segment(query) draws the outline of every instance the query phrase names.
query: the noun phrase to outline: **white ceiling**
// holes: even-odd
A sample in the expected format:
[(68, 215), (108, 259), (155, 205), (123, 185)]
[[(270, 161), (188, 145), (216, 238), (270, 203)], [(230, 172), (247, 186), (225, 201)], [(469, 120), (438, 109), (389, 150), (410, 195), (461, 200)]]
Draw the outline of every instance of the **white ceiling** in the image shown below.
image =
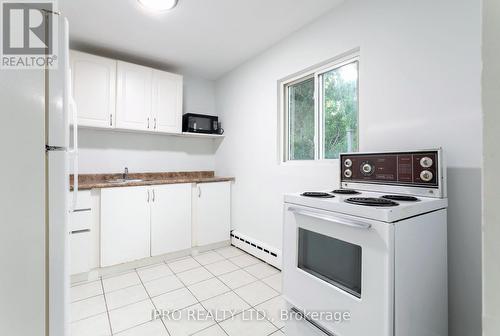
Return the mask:
[(69, 19), (71, 44), (74, 48), (158, 66), (209, 79), (216, 79), (245, 61), (263, 51), (296, 30), (317, 18), (337, 5), (344, 0), (179, 0), (178, 6), (173, 11), (159, 14), (148, 12), (138, 4), (137, 0), (59, 0), (60, 10)]

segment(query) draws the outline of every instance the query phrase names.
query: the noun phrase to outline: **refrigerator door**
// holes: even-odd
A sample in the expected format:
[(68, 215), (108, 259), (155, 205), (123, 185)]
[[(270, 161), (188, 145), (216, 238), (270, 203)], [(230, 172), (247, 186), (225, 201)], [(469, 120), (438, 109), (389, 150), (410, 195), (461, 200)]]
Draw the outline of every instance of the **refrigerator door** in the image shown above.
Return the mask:
[(47, 151), (47, 183), (48, 235), (48, 244), (49, 286), (48, 290), (49, 310), (49, 336), (62, 336), (69, 335), (69, 288), (70, 284), (69, 265), (69, 231), (68, 227), (69, 211), (69, 153), (69, 93), (68, 26), (67, 20), (59, 15), (53, 15), (54, 20), (58, 20), (58, 67), (48, 71), (48, 80), (49, 86), (46, 94), (48, 98), (46, 114), (47, 145), (54, 150)]
[(45, 246), (46, 238), (45, 215), (45, 181), (44, 90), (44, 70), (8, 70), (0, 69), (0, 113), (3, 119), (0, 134), (0, 141), (3, 145), (0, 173), (3, 178), (0, 194), (0, 307), (0, 335), (18, 335), (45, 336), (46, 282), (46, 261)]
[(66, 19), (58, 15), (52, 14), (54, 20), (58, 20), (58, 34), (57, 38), (58, 54), (58, 65), (56, 69), (49, 69), (49, 85), (47, 95), (47, 104), (48, 110), (46, 114), (47, 140), (47, 146), (67, 148), (69, 147), (69, 90), (68, 86), (69, 58), (69, 47), (68, 24)]
[(49, 336), (60, 336), (69, 335), (68, 329), (69, 313), (69, 288), (70, 284), (69, 267), (69, 233), (68, 224), (69, 212), (68, 197), (69, 185), (68, 162), (68, 152), (62, 151), (47, 151), (47, 173), (48, 177), (47, 188), (48, 199), (47, 206), (48, 207), (49, 253)]

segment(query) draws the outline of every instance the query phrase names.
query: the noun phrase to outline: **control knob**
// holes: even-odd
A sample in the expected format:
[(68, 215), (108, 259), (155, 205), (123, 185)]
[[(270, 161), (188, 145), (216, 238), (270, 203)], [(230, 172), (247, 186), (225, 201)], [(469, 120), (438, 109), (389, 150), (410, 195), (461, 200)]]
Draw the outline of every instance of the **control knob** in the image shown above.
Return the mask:
[(428, 157), (422, 157), (420, 161), (420, 165), (424, 168), (428, 168), (432, 166), (433, 165), (433, 161), (432, 158)]
[(344, 172), (344, 176), (347, 178), (350, 178), (352, 175), (352, 171), (350, 169), (346, 169)]
[(423, 170), (420, 174), (420, 177), (422, 181), (427, 182), (431, 181), (433, 178), (433, 173), (431, 171), (427, 170)]
[(368, 162), (366, 162), (362, 164), (361, 169), (361, 173), (366, 176), (369, 176), (373, 174), (374, 170), (374, 169), (373, 165)]
[(350, 168), (352, 165), (352, 160), (350, 159), (346, 159), (344, 162), (345, 167)]

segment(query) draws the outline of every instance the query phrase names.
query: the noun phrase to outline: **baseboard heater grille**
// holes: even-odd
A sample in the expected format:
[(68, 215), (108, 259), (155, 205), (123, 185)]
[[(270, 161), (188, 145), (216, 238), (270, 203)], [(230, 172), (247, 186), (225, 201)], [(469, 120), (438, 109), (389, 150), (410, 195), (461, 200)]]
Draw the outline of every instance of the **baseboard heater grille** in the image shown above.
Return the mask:
[(249, 253), (275, 267), (281, 270), (282, 266), (282, 262), (281, 251), (266, 244), (251, 238), (235, 230), (231, 231), (231, 244)]

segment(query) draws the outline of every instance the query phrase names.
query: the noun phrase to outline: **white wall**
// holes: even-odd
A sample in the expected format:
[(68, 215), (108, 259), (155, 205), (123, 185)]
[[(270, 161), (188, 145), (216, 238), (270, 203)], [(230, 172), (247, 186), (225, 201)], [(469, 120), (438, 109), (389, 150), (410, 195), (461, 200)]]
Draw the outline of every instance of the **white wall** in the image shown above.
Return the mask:
[[(216, 145), (212, 140), (175, 137), (162, 135), (101, 130), (95, 130), (80, 128), (79, 139), (79, 167), (80, 173), (103, 173), (122, 172), (125, 166), (132, 172), (192, 171), (197, 170), (215, 170), (215, 153)], [(190, 77), (184, 77), (184, 92), (183, 113), (194, 112), (216, 115), (214, 94), (215, 86), (213, 81)]]
[(213, 115), (217, 115), (215, 105), (215, 83), (214, 81), (198, 78), (188, 76), (184, 76), (183, 108), (183, 113), (196, 113)]
[(217, 106), (226, 130), (226, 138), (217, 153), (216, 166), (218, 173), (237, 177), (233, 190), (232, 221), (234, 228), (273, 246), (281, 247), (282, 213), (282, 196), (285, 192), (334, 188), (338, 186), (338, 164), (278, 165), (277, 130), (277, 80), (357, 47), (361, 50), (360, 77), (360, 150), (416, 149), (442, 146), (445, 150), (449, 168), (449, 215), (450, 335), (457, 336), (479, 335), (481, 326), (481, 229), (480, 224), (481, 170), (480, 41), (480, 0), (421, 0), (348, 0), (342, 5), (217, 81), (216, 92)]
[(498, 208), (500, 201), (500, 184), (497, 171), (500, 164), (500, 153), (498, 148), (500, 141), (500, 79), (500, 41), (497, 36), (500, 29), (500, 3), (496, 0), (483, 0), (483, 77), (482, 81), (483, 87), (484, 139), (484, 217), (483, 240), (483, 335), (488, 336), (500, 335), (500, 269), (499, 265), (500, 247), (500, 212)]

